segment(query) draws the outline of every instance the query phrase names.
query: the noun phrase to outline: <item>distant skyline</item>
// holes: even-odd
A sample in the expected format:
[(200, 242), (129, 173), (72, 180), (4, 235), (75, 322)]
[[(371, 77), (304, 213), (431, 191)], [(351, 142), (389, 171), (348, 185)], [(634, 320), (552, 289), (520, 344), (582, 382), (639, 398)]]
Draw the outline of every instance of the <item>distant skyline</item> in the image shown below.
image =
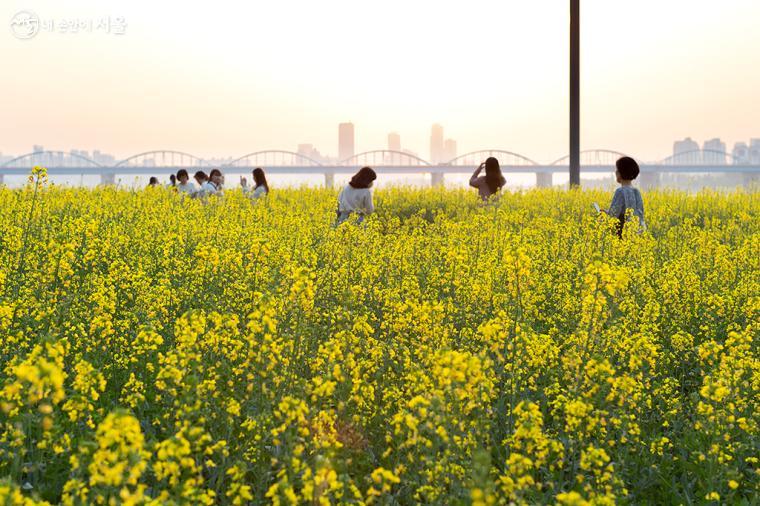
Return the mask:
[[(456, 140), (459, 153), (485, 148), (507, 149), (541, 160), (557, 159), (567, 153), (567, 0), (438, 2), (389, 0), (382, 2), (335, 0), (262, 2), (243, 6), (228, 0), (202, 6), (176, 2), (108, 2), (89, 0), (20, 2), (11, 0), (0, 5), (0, 22), (8, 23), (19, 10), (29, 9), (46, 18), (122, 17), (127, 23), (123, 35), (42, 33), (30, 40), (17, 40), (9, 29), (0, 30), (0, 46), (6, 68), (0, 87), (0, 152), (24, 154), (36, 143), (55, 150), (96, 149), (121, 157), (149, 149), (177, 149), (208, 157), (236, 155), (259, 149), (295, 149), (306, 142), (327, 156), (337, 156), (335, 125), (349, 117), (356, 127), (354, 152), (386, 147), (389, 131), (399, 134), (404, 148), (428, 157), (431, 123), (445, 125), (446, 136)], [(582, 148), (614, 148), (652, 161), (671, 153), (673, 139), (694, 138), (702, 141), (720, 137), (729, 146), (760, 136), (760, 34), (754, 25), (760, 17), (760, 3), (755, 0), (610, 2), (602, 0), (582, 0)]]
[[(760, 164), (760, 137), (737, 141), (731, 147), (719, 137), (704, 140), (702, 144), (690, 137), (675, 140), (672, 144), (672, 152), (653, 159), (645, 159), (632, 152), (642, 163), (650, 163), (662, 161), (672, 158), (676, 163), (691, 164), (711, 163), (720, 164)], [(317, 146), (309, 143), (299, 143), (295, 149), (285, 150), (302, 155), (319, 162), (330, 163), (338, 163), (360, 153), (354, 152), (355, 134), (355, 124), (348, 122), (338, 124), (338, 156), (320, 152)], [(129, 156), (137, 154), (133, 153), (121, 157), (96, 149), (90, 150), (73, 148), (66, 150), (55, 150), (40, 144), (34, 144), (30, 151), (22, 153), (10, 153), (0, 152), (0, 165), (16, 157), (31, 153), (53, 151), (58, 152), (53, 158), (61, 161), (66, 154), (90, 159), (102, 165), (112, 165)], [(443, 125), (433, 124), (431, 128), (430, 143), (430, 157), (426, 160), (432, 163), (445, 163), (465, 154), (458, 152), (456, 139), (443, 139)], [(389, 132), (387, 136), (387, 145), (369, 149), (364, 151), (388, 150), (402, 152), (420, 158), (420, 154), (403, 146), (398, 132)], [(243, 153), (230, 154), (209, 157), (199, 153), (191, 153), (213, 164), (224, 165), (234, 160)], [(555, 160), (533, 158), (538, 163), (550, 163)], [(399, 158), (389, 157), (386, 161), (398, 160)], [(492, 145), (489, 149), (500, 149)], [(729, 156), (720, 156), (721, 152)]]

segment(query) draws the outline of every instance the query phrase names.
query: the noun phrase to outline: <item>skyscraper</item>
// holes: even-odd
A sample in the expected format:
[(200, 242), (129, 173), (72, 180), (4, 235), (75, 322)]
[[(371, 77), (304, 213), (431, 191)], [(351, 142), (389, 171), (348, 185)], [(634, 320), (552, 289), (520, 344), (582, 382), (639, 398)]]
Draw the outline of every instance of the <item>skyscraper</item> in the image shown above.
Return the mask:
[(400, 136), (397, 132), (393, 132), (388, 134), (388, 150), (395, 151), (401, 151), (401, 145)]
[(444, 146), (443, 127), (438, 124), (432, 125), (430, 141), (430, 156), (431, 162), (436, 164), (444, 162), (445, 155), (444, 154)]
[(345, 160), (354, 156), (355, 152), (354, 133), (354, 127), (353, 123), (349, 122), (347, 123), (339, 123), (339, 137), (338, 156), (341, 161)]
[(699, 144), (697, 143), (689, 137), (681, 141), (677, 141), (674, 143), (673, 158), (675, 164), (697, 164), (701, 163), (701, 158), (702, 158)]
[(94, 150), (92, 154), (94, 161), (103, 165), (115, 165), (115, 160), (114, 156), (110, 155), (111, 154), (104, 153), (98, 150)]
[(314, 149), (313, 145), (308, 143), (301, 143), (303, 144), (298, 144), (297, 149), (297, 153), (308, 157), (311, 157), (312, 153), (313, 153)]
[(737, 142), (734, 147), (732, 152), (733, 158), (733, 163), (741, 165), (749, 164), (749, 149), (748, 145), (744, 142)]
[(322, 155), (312, 144), (308, 143), (297, 144), (297, 153), (318, 162), (322, 161)]
[(726, 161), (726, 144), (718, 138), (716, 138), (704, 142), (703, 147), (703, 163), (711, 165), (725, 165)]
[(452, 139), (446, 139), (444, 145), (444, 160), (441, 162), (447, 162), (452, 160), (457, 157), (457, 142)]
[(750, 140), (749, 151), (749, 160), (750, 164), (755, 165), (760, 165), (760, 139), (756, 138)]

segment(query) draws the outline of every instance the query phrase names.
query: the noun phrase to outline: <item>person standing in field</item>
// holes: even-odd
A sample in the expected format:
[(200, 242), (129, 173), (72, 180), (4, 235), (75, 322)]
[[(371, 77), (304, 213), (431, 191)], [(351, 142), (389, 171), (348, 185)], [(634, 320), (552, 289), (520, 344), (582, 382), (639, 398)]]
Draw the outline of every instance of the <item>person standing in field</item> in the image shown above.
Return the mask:
[[(198, 190), (192, 195), (195, 197), (204, 197), (208, 195), (217, 195), (217, 187), (211, 181), (211, 175), (214, 174), (214, 171), (221, 173), (218, 169), (213, 169), (209, 175), (205, 175), (207, 174), (201, 170), (200, 170), (193, 176), (198, 183)], [(215, 177), (219, 177), (215, 175)]]
[(255, 168), (252, 173), (254, 185), (253, 188), (248, 186), (246, 178), (242, 177), (241, 182), (243, 193), (255, 200), (263, 196), (269, 195), (269, 188), (264, 170), (261, 168)]
[[(498, 160), (494, 157), (490, 157), (476, 169), (471, 177), (469, 182), (470, 186), (478, 189), (479, 196), (483, 201), (487, 201), (490, 197), (500, 191), (502, 187), (506, 185), (506, 180), (502, 174)], [(485, 176), (480, 175), (485, 167)]]
[(157, 187), (159, 186), (159, 182), (157, 177), (153, 176), (151, 178), (150, 176), (148, 187)]
[(193, 176), (199, 187), (199, 191), (208, 180), (208, 175), (203, 171), (197, 171)]
[(223, 189), (223, 185), (224, 179), (222, 172), (218, 169), (213, 169), (209, 175), (209, 179), (206, 184), (205, 190), (207, 194), (220, 196), (224, 195)]
[(180, 169), (176, 175), (177, 182), (176, 189), (179, 193), (184, 193), (188, 194), (192, 196), (197, 190), (195, 185), (189, 180), (189, 176), (188, 172), (184, 169)]
[(172, 188), (176, 187), (176, 176), (173, 174), (170, 175), (170, 181), (168, 185), (167, 183), (167, 188)]
[(361, 223), (366, 215), (373, 213), (375, 209), (371, 189), (377, 177), (375, 171), (369, 167), (363, 167), (354, 175), (350, 181), (341, 191), (338, 198), (337, 220), (336, 225), (339, 225), (347, 220), (354, 213), (359, 215), (358, 223)]
[[(620, 186), (615, 192), (611, 203), (608, 210), (600, 210), (610, 216), (618, 219), (617, 230), (618, 237), (622, 237), (623, 229), (626, 222), (630, 219), (631, 215), (636, 216), (639, 222), (639, 232), (646, 230), (643, 199), (639, 190), (632, 186), (633, 181), (639, 176), (640, 170), (638, 163), (632, 158), (628, 157), (622, 157), (616, 161), (616, 179)], [(627, 213), (630, 209), (631, 213)]]

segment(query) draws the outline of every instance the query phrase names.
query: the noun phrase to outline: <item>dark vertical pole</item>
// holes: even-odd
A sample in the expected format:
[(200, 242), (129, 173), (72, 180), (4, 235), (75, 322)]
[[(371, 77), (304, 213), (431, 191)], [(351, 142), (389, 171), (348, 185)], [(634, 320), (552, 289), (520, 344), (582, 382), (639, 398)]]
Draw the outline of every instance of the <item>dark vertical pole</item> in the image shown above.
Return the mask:
[(570, 105), (569, 109), (570, 123), (569, 128), (570, 134), (569, 169), (570, 187), (576, 187), (580, 185), (580, 0), (570, 0)]

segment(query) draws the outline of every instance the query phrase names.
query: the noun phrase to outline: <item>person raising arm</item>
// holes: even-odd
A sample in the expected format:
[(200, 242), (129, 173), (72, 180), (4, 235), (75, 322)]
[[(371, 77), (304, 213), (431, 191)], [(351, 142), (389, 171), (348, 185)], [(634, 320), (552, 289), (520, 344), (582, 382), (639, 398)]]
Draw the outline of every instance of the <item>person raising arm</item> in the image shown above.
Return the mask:
[[(491, 196), (499, 192), (506, 183), (506, 181), (502, 174), (498, 160), (493, 157), (489, 157), (483, 164), (482, 162), (472, 175), (469, 182), (470, 186), (478, 189), (479, 196), (483, 201), (487, 201)], [(480, 175), (485, 168), (485, 176)]]

